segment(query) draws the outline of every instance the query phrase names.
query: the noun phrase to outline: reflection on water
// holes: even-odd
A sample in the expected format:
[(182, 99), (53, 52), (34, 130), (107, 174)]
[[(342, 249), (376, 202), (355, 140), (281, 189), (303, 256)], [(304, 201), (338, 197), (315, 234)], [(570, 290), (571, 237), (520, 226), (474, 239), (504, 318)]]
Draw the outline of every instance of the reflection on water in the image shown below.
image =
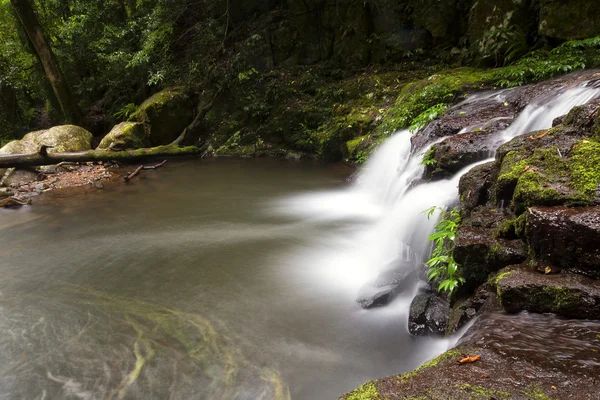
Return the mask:
[(345, 278), (343, 268), (335, 274), (319, 272), (309, 256), (303, 260), (301, 255), (344, 236), (339, 233), (355, 229), (366, 221), (352, 218), (326, 222), (282, 215), (273, 208), (278, 199), (302, 192), (341, 188), (351, 171), (342, 167), (277, 160), (220, 160), (176, 164), (143, 174), (138, 181), (96, 191), (48, 194), (34, 200), (34, 207), (0, 212), (0, 365), (0, 398), (157, 399), (332, 399), (372, 378), (408, 370), (444, 350), (447, 342), (409, 336), (406, 322), (410, 293), (381, 310), (363, 311), (355, 304), (356, 289), (337, 283)]

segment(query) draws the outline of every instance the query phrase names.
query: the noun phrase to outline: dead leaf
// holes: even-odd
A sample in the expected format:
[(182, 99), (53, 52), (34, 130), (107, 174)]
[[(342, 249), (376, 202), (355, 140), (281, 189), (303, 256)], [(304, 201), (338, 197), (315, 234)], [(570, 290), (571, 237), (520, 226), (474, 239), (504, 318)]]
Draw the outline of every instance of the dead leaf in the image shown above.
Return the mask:
[(536, 135), (536, 139), (540, 139), (548, 134), (549, 131), (546, 131), (541, 134), (537, 136)]
[(483, 373), (481, 374), (481, 378), (487, 378), (485, 379), (489, 378), (489, 375), (484, 373)]
[(457, 365), (458, 364), (472, 363), (477, 361), (480, 360), (480, 356), (478, 355), (474, 356), (468, 356), (462, 359), (457, 361)]
[(557, 390), (557, 387), (555, 386), (551, 386), (552, 390)]
[(547, 266), (544, 271), (546, 273), (544, 274), (548, 274), (552, 273), (552, 268), (548, 266)]

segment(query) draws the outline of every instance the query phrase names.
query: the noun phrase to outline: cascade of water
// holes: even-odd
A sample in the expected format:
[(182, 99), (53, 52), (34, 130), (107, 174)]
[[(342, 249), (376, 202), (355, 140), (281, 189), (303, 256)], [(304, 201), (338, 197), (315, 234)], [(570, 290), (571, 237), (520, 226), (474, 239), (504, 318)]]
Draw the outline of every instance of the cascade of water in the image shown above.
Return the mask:
[[(361, 171), (353, 187), (341, 191), (312, 193), (281, 200), (277, 209), (281, 212), (301, 217), (310, 223), (362, 221), (332, 238), (320, 238), (317, 248), (310, 248), (310, 254), (299, 257), (303, 264), (309, 262), (318, 273), (355, 290), (382, 271), (394, 268), (415, 268), (428, 258), (430, 244), (427, 239), (437, 222), (434, 218), (429, 221), (423, 211), (435, 206), (447, 208), (458, 202), (457, 186), (461, 176), (475, 166), (493, 160), (493, 157), (470, 165), (449, 179), (429, 183), (419, 181), (425, 169), (420, 164), (423, 152), (413, 152), (411, 148), (411, 134), (407, 129), (397, 133), (382, 144)], [(499, 133), (492, 147), (494, 151), (502, 144), (519, 135), (530, 131), (550, 128), (554, 119), (568, 112), (572, 107), (583, 104), (600, 95), (600, 89), (580, 84), (563, 89), (559, 94), (541, 97), (532, 102), (504, 132)], [(503, 94), (487, 94), (482, 96), (504, 102)], [(469, 101), (476, 101), (478, 97), (474, 96)]]

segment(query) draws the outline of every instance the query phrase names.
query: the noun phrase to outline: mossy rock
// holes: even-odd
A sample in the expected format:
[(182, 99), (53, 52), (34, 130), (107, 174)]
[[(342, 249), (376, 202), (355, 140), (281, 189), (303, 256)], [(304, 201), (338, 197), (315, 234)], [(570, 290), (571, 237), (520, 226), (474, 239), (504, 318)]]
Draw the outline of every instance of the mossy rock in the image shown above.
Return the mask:
[(132, 122), (122, 122), (114, 127), (102, 140), (97, 149), (105, 149), (110, 148), (114, 150), (120, 150), (144, 148), (149, 146), (149, 141), (144, 128), (143, 124)]
[[(539, 33), (544, 36), (562, 40), (569, 40), (589, 38), (600, 34), (600, 8), (596, 2), (587, 0), (567, 0), (563, 1), (543, 0), (540, 3), (539, 28)], [(577, 21), (577, 23), (569, 23), (569, 21)]]
[(27, 134), (20, 140), (10, 142), (0, 150), (0, 154), (23, 154), (34, 153), (38, 151), (41, 145), (45, 145), (51, 147), (50, 151), (55, 152), (74, 152), (91, 150), (92, 134), (83, 128), (72, 125), (62, 125), (53, 127), (49, 129), (31, 132)]
[(600, 284), (596, 280), (573, 274), (553, 274), (547, 275), (530, 271), (517, 267), (510, 267), (500, 272), (496, 280), (497, 292), (502, 307), (509, 313), (516, 313), (522, 311), (527, 311), (541, 313), (555, 313), (569, 318), (600, 319)]
[(194, 106), (184, 88), (180, 87), (169, 88), (155, 94), (142, 103), (138, 109), (131, 117), (131, 121), (143, 123), (147, 134), (153, 146), (164, 145), (168, 144), (175, 140), (188, 125), (192, 121), (194, 114)]

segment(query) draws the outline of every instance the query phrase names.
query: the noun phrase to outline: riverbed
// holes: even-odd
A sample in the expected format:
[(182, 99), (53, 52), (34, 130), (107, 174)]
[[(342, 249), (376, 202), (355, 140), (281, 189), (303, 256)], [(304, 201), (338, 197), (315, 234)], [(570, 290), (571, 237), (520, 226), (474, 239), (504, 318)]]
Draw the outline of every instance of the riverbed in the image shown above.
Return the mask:
[(342, 165), (275, 159), (222, 159), (214, 160), (174, 162), (156, 171), (147, 171), (129, 184), (119, 183), (92, 190), (58, 191), (35, 198), (33, 206), (0, 211), (0, 332), (0, 399), (28, 398), (229, 399), (333, 399), (368, 380), (412, 369), (448, 348), (446, 341), (410, 336), (407, 327), (407, 312), (413, 292), (398, 297), (389, 307), (365, 311), (355, 303), (360, 284), (337, 266), (333, 271), (318, 257), (326, 247), (370, 222), (357, 218), (320, 219), (283, 211), (287, 204), (296, 208), (304, 196), (323, 191), (345, 190), (353, 170)]

